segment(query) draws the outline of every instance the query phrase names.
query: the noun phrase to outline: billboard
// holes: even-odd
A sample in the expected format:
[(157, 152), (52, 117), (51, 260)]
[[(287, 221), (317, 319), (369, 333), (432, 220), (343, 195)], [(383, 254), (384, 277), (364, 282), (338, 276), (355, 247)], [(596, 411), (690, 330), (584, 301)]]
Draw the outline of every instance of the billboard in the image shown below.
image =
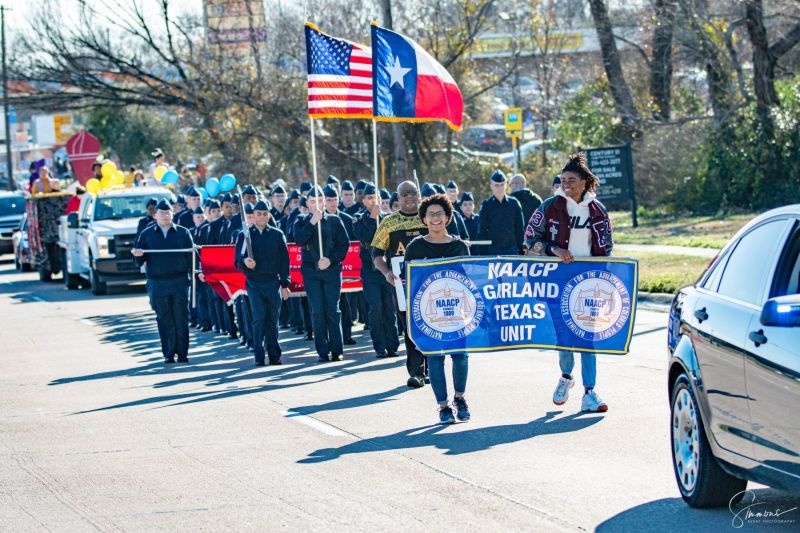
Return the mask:
[(266, 41), (266, 25), (262, 0), (204, 0), (204, 8), (206, 31), (209, 44), (219, 45), (227, 49), (249, 48), (255, 43), (260, 43)]

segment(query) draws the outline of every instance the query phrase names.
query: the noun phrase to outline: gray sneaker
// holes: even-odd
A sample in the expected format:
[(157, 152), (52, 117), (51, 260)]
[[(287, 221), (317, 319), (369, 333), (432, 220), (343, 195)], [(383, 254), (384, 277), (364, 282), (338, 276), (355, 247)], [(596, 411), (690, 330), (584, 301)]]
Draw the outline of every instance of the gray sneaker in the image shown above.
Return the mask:
[(556, 405), (563, 405), (568, 400), (569, 396), (569, 390), (573, 387), (575, 383), (575, 379), (569, 379), (562, 376), (560, 378), (556, 388), (553, 394), (553, 403)]

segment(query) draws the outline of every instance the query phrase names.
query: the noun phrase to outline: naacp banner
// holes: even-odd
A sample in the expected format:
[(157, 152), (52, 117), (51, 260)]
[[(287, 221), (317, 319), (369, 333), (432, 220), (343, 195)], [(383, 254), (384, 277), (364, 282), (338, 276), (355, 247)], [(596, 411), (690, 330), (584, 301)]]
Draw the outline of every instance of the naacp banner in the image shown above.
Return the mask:
[(572, 350), (591, 353), (624, 354), (628, 352), (636, 310), (638, 278), (638, 262), (632, 259), (605, 257), (582, 258), (568, 264), (556, 259), (537, 257), (463, 257), (406, 262), (406, 299), (408, 303), (407, 321), (410, 338), (422, 353), (428, 355), (532, 348)]

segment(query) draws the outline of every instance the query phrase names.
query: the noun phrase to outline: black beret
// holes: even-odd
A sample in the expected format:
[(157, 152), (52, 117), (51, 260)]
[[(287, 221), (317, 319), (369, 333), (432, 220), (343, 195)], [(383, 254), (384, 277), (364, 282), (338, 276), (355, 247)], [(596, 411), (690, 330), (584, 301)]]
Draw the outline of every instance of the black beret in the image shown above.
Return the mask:
[(297, 189), (292, 189), (288, 197), (289, 202), (290, 201), (295, 199), (300, 198), (301, 194), (299, 190)]
[(156, 210), (163, 210), (170, 211), (173, 209), (172, 208), (169, 203), (165, 199), (161, 199), (156, 206)]
[(202, 207), (198, 207), (193, 210), (193, 215), (203, 215), (204, 213), (203, 209)]
[(474, 198), (472, 193), (470, 192), (465, 192), (467, 191), (463, 192), (462, 193), (460, 197), (460, 202), (466, 202), (464, 201), (474, 202)]
[(312, 184), (309, 182), (305, 181), (301, 183), (300, 188), (300, 192), (302, 193), (308, 191), (312, 189)]
[(446, 191), (444, 187), (440, 184), (433, 184), (432, 186), (436, 193), (442, 194), (446, 194)]
[(253, 214), (254, 212), (254, 207), (252, 203), (249, 202), (245, 204), (245, 214)]
[(362, 179), (359, 179), (355, 186), (355, 190), (357, 191), (365, 188), (367, 184), (367, 182)]
[(433, 195), (436, 194), (436, 191), (432, 185), (427, 182), (426, 182), (422, 185), (421, 190), (421, 196), (424, 197), (428, 197)]
[(398, 196), (397, 192), (392, 192), (390, 199), (390, 203), (393, 203), (398, 201)]
[(561, 184), (561, 179), (560, 175), (557, 175), (553, 177), (552, 185)]
[(499, 183), (506, 182), (507, 180), (506, 176), (503, 172), (502, 170), (498, 169), (492, 173), (491, 178), (490, 176), (491, 181)]
[(308, 192), (308, 197), (320, 197), (323, 195), (322, 190), (318, 187), (314, 187)]
[(178, 194), (175, 203), (177, 204), (181, 204), (185, 205), (186, 203), (186, 199), (184, 195), (182, 194)]
[(338, 193), (336, 189), (333, 185), (329, 184), (324, 187), (323, 192), (323, 193), (326, 198), (331, 198), (338, 197)]
[(342, 184), (341, 187), (342, 191), (352, 191), (354, 190), (353, 185), (349, 180), (345, 180)]
[(188, 190), (186, 194), (187, 196), (192, 197), (200, 197), (201, 195), (199, 191), (193, 186), (191, 186)]
[(270, 208), (266, 201), (262, 200), (258, 200), (254, 206), (254, 210), (259, 211), (270, 211)]
[(270, 195), (271, 194), (285, 194), (286, 192), (284, 188), (279, 184), (272, 188)]
[(208, 206), (209, 209), (220, 209), (221, 207), (220, 202), (214, 199), (213, 199), (209, 201)]
[(242, 191), (243, 196), (244, 195), (255, 195), (258, 193), (257, 192), (254, 186), (250, 184), (247, 184)]
[(388, 191), (384, 188), (381, 188), (380, 191), (380, 196), (382, 200), (386, 199), (390, 199), (390, 195)]
[(446, 187), (449, 189), (457, 189), (458, 187), (458, 186), (454, 180), (450, 180), (447, 184)]
[(147, 201), (146, 206), (148, 207), (152, 206), (156, 206), (158, 203), (159, 202), (157, 198), (153, 197), (152, 197)]
[(375, 188), (374, 184), (370, 183), (364, 186), (364, 195), (366, 196), (375, 194)]
[(333, 175), (329, 175), (327, 178), (326, 184), (338, 184), (340, 183), (338, 179)]
[(222, 198), (221, 201), (221, 203), (229, 202), (229, 203), (233, 201), (232, 195), (229, 193), (225, 193)]

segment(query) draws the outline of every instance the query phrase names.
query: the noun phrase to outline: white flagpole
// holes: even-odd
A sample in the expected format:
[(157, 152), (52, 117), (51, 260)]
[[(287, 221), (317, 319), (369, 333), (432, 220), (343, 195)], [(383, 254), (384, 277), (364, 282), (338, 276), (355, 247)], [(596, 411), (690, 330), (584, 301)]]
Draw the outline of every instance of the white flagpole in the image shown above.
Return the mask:
[[(309, 116), (310, 124), (312, 156), (312, 163), (315, 195), (319, 195), (318, 188), (318, 182), (317, 167), (315, 143), (315, 122), (313, 117)], [(323, 257), (322, 222), (322, 218), (318, 224), (318, 233), (320, 257)], [(314, 197), (315, 206), (319, 209), (319, 196)], [(323, 212), (323, 218), (324, 216), (324, 210)]]
[(378, 158), (377, 130), (376, 124), (378, 122), (373, 118), (372, 120), (373, 154), (374, 173), (375, 189), (376, 198), (378, 201), (379, 206), (380, 204), (380, 192), (379, 181)]

